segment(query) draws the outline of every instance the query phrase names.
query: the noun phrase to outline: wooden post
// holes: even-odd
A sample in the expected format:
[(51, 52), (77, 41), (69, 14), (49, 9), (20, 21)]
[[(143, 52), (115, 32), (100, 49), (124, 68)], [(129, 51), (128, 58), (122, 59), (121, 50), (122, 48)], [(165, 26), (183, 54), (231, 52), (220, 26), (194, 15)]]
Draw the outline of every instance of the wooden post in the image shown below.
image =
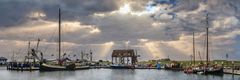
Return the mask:
[(127, 66), (129, 62), (129, 57), (127, 57)]
[(125, 64), (125, 57), (122, 57), (122, 64)]
[(234, 62), (232, 60), (232, 74), (234, 74)]
[(112, 57), (112, 65), (113, 63), (113, 58), (115, 57)]
[(21, 63), (21, 71), (23, 71), (23, 63)]
[(32, 69), (32, 66), (35, 66), (33, 65), (30, 63), (29, 62), (30, 67), (29, 68), (31, 73)]
[(118, 61), (118, 57), (115, 57), (115, 62), (117, 65)]

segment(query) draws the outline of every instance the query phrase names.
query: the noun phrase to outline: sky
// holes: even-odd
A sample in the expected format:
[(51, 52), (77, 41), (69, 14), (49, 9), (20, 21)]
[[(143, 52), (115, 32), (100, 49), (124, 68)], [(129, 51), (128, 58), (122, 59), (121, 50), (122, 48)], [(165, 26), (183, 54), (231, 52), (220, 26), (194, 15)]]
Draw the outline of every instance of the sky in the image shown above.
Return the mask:
[[(43, 52), (44, 58), (48, 59), (57, 58), (58, 43), (58, 9), (61, 8), (62, 12), (62, 53), (65, 53), (75, 58), (79, 58), (81, 52), (89, 53), (92, 49), (94, 60), (109, 60), (113, 49), (133, 49), (137, 51), (140, 56), (139, 59), (142, 60), (169, 58), (173, 60), (189, 60), (193, 52), (192, 39), (193, 31), (195, 34), (196, 59), (200, 60), (200, 58), (205, 59), (206, 26), (207, 28), (206, 21), (209, 21), (209, 47), (210, 57), (212, 60), (219, 59), (226, 59), (225, 54), (229, 55), (228, 60), (240, 60), (240, 29), (239, 25), (240, 13), (240, 0), (0, 0), (0, 55), (10, 59), (14, 54), (16, 59), (21, 60), (27, 55), (28, 42), (31, 41), (31, 48), (36, 48), (38, 38), (40, 39), (39, 50)], [(206, 20), (207, 13), (209, 19)]]

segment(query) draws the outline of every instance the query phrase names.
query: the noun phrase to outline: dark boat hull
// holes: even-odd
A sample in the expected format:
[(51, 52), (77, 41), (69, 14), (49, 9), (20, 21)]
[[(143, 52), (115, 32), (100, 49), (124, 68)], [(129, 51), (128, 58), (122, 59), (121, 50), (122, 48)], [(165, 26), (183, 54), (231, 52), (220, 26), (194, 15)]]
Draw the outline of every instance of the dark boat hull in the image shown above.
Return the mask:
[(71, 70), (77, 70), (90, 69), (90, 67), (88, 66), (75, 66), (75, 64), (68, 65), (66, 66), (54, 65), (50, 65), (43, 63), (42, 63), (39, 68), (40, 71), (58, 71)]
[(43, 63), (41, 65), (40, 63), (40, 67), (39, 70), (42, 71), (57, 71), (70, 70), (79, 70), (88, 69), (91, 67), (87, 66), (76, 67), (75, 64), (68, 65), (66, 66), (54, 65), (50, 65)]
[(214, 69), (186, 69), (185, 68), (184, 73), (188, 73), (187, 74), (189, 73), (200, 74), (206, 74), (217, 75), (221, 74), (220, 75), (224, 73), (223, 70), (223, 68), (216, 68)]
[(177, 68), (169, 67), (165, 67), (165, 70), (169, 70), (178, 71), (183, 71), (185, 69), (181, 68)]
[(134, 69), (134, 66), (109, 66), (113, 69)]
[(58, 65), (56, 66), (50, 65), (43, 63), (41, 65), (40, 63), (40, 67), (39, 70), (42, 71), (57, 71), (66, 70), (70, 70), (72, 69), (67, 69), (67, 67), (66, 66), (62, 66)]
[(223, 74), (223, 68), (218, 68), (220, 69), (212, 70), (206, 70), (205, 69), (204, 74)]

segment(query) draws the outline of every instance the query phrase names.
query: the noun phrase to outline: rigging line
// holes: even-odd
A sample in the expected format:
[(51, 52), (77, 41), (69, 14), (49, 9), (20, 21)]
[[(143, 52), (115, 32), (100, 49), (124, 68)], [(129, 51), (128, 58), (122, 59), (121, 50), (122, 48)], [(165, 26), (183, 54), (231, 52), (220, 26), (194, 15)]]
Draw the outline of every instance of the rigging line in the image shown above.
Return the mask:
[(72, 55), (74, 56), (72, 57), (76, 57), (77, 56), (75, 52), (77, 50), (73, 49), (72, 49), (70, 53)]
[[(67, 49), (65, 45), (67, 44), (64, 40), (64, 33), (68, 32), (65, 30), (69, 28), (66, 28), (66, 24), (62, 24), (62, 30), (61, 28), (62, 35), (61, 33), (62, 37), (61, 39), (62, 43), (61, 45), (64, 50), (63, 52), (66, 53), (69, 49), (68, 47)], [(62, 23), (64, 23), (63, 18), (62, 19)], [(63, 47), (65, 46), (65, 48)], [(65, 42), (65, 43), (64, 44), (64, 42)]]
[(212, 38), (210, 34), (208, 35), (209, 37), (208, 36), (209, 41), (208, 39), (209, 48), (208, 46), (209, 49), (208, 58), (210, 62), (212, 58), (213, 60), (214, 56), (210, 56), (214, 54), (213, 52), (214, 52), (213, 48), (214, 50), (213, 45)]
[[(204, 35), (204, 37), (203, 40), (204, 38), (203, 43), (203, 53), (202, 51), (203, 56), (207, 56), (206, 55), (206, 51), (205, 53), (206, 49), (206, 37)], [(202, 58), (204, 59), (205, 57)], [(206, 34), (205, 33), (205, 35), (206, 35)]]
[(17, 61), (19, 58), (20, 57), (22, 56), (19, 56), (19, 54), (22, 55), (20, 54), (22, 49), (21, 47), (16, 53), (15, 57), (16, 55), (15, 59), (16, 58), (15, 60)]
[(213, 60), (214, 56), (210, 56), (213, 55), (213, 51), (214, 53), (213, 48), (213, 44), (211, 34), (207, 35), (209, 36), (209, 60), (210, 62), (212, 58)]
[(62, 52), (67, 53), (69, 51), (68, 55), (69, 54), (70, 56), (71, 52), (74, 52), (72, 50), (74, 49), (70, 50), (72, 48), (70, 47), (68, 48), (67, 48)]
[[(54, 36), (57, 31), (57, 29), (54, 29), (54, 32), (52, 34), (50, 38), (50, 42), (53, 40)], [(43, 53), (45, 53), (48, 49), (49, 51), (49, 46), (51, 45), (47, 45), (44, 50)]]
[(75, 49), (74, 48), (71, 50), (71, 54), (74, 54), (75, 53)]
[[(70, 52), (71, 51), (70, 48), (64, 48), (63, 50), (64, 50), (63, 53), (65, 53), (67, 54), (70, 55)], [(69, 51), (69, 52), (68, 51)], [(67, 52), (68, 52), (68, 53)]]
[[(33, 39), (34, 39), (33, 42), (37, 41), (35, 39), (41, 38), (40, 37), (40, 36), (41, 35), (37, 34), (38, 33), (40, 32), (38, 32), (34, 34), (32, 35), (34, 36)], [(35, 46), (32, 48), (36, 49), (37, 45), (33, 45)], [(38, 37), (37, 38), (37, 36), (38, 36)]]

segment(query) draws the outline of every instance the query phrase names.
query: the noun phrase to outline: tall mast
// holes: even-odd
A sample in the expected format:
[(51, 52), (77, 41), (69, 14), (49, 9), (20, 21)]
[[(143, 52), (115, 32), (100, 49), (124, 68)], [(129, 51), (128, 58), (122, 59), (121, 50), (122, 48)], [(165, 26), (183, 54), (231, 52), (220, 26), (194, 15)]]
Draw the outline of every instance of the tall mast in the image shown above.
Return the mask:
[(61, 9), (59, 7), (59, 41), (58, 39), (59, 43), (59, 47), (58, 45), (59, 49), (58, 47), (59, 51), (58, 50), (59, 53), (59, 61), (58, 59), (60, 65), (61, 55)]
[(194, 31), (193, 33), (193, 63), (195, 67), (195, 42)]
[(208, 66), (209, 60), (209, 52), (208, 54), (209, 50), (208, 51), (209, 47), (208, 42), (209, 44), (208, 40), (209, 32), (208, 33), (209, 27), (208, 18), (209, 20), (208, 15), (207, 13), (206, 18), (206, 27), (207, 25), (206, 30), (206, 36), (207, 34), (206, 38), (207, 36), (207, 41), (206, 46), (207, 44), (206, 53), (206, 61)]

